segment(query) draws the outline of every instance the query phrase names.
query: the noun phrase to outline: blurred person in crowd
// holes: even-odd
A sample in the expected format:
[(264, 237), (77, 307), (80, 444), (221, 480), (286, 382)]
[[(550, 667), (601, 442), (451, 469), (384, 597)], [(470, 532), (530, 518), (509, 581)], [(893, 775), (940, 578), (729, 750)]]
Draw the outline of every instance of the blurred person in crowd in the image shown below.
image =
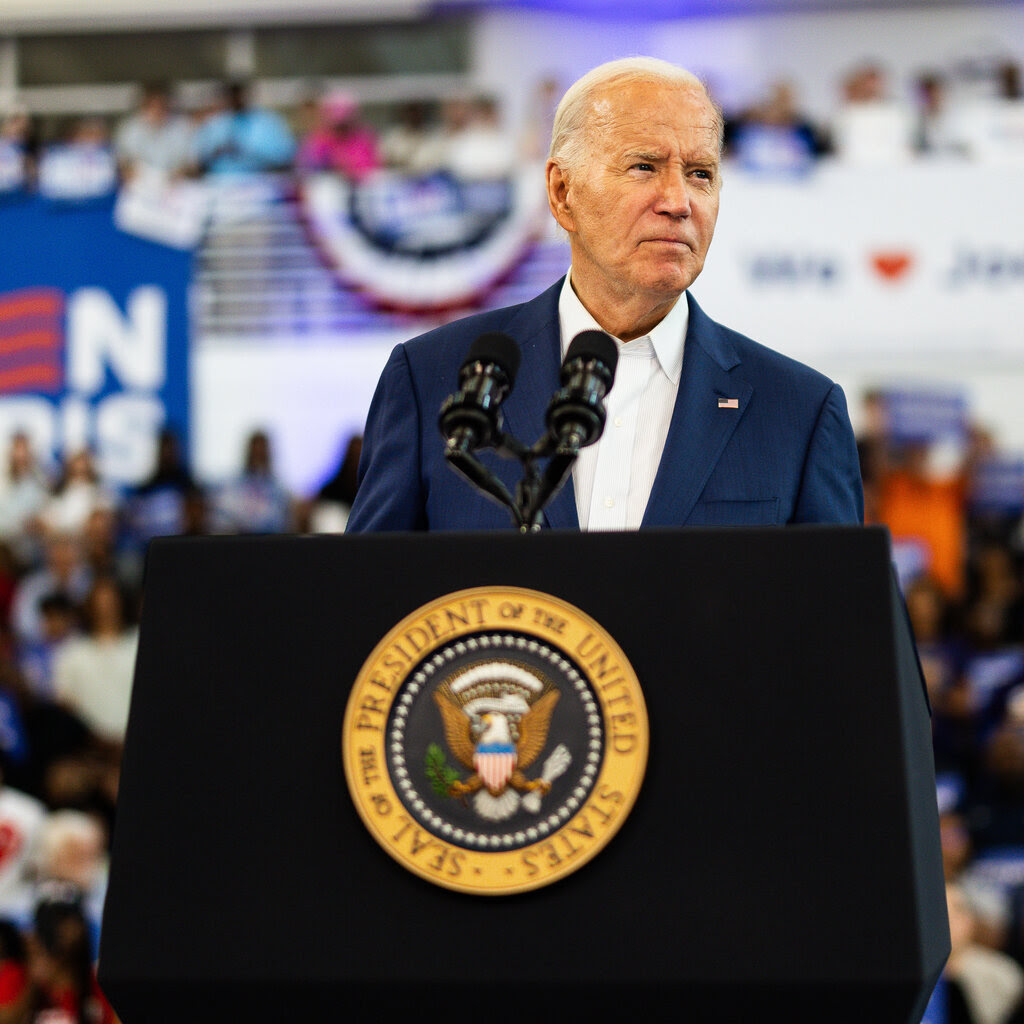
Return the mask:
[(218, 532), (233, 532), (247, 534), (261, 534), (282, 533), (290, 529), (292, 522), (292, 501), (288, 492), (277, 478), (273, 469), (270, 437), (265, 430), (255, 430), (246, 440), (243, 469), (241, 475), (224, 486), (216, 496), (214, 518)]
[(450, 154), (453, 148), (457, 146), (462, 134), (468, 130), (472, 117), (471, 103), (466, 98), (458, 97), (445, 100), (441, 105), (439, 123), (425, 133), (422, 141), (416, 152), (416, 166), (412, 169), (422, 174), (450, 170)]
[[(550, 213), (571, 238), (570, 273), (532, 301), (451, 323), (395, 348), (381, 376), (367, 420), (359, 488), (348, 524), (349, 531), (507, 528), (507, 513), (455, 479), (437, 435), (437, 415), (472, 344), (484, 332), (505, 331), (524, 347), (518, 380), (503, 409), (528, 438), (544, 434), (544, 406), (558, 385), (558, 369), (570, 341), (585, 328), (607, 331), (616, 347), (639, 360), (636, 378), (622, 372), (609, 396), (608, 419), (622, 418), (636, 444), (613, 439), (614, 430), (583, 451), (566, 485), (543, 512), (548, 525), (592, 530), (695, 524), (709, 525), (863, 521), (862, 491), (855, 444), (842, 389), (827, 378), (708, 319), (687, 290), (703, 268), (718, 216), (721, 179), (721, 115), (696, 76), (664, 61), (638, 57), (601, 65), (570, 87), (559, 106), (546, 174)], [(642, 407), (650, 417), (641, 429), (635, 417)]]
[(876, 63), (869, 61), (857, 66), (847, 74), (842, 83), (842, 96), (844, 103), (853, 105), (878, 103), (887, 101), (888, 89), (886, 75), (881, 66)]
[(50, 481), (38, 462), (26, 433), (18, 431), (11, 438), (5, 472), (0, 479), (0, 536), (8, 541), (23, 565), (28, 566), (37, 563), (41, 554), (41, 547), (39, 537), (42, 527), (40, 516), (51, 495)]
[(974, 914), (964, 892), (955, 884), (948, 884), (946, 888), (951, 940), (951, 952), (943, 973), (946, 985), (946, 1024), (1008, 1024), (1012, 1020), (1016, 1023), (1024, 991), (1024, 970), (1009, 956), (976, 943)]
[(39, 149), (39, 140), (35, 124), (24, 107), (17, 107), (0, 118), (0, 192), (28, 187), (34, 183)]
[(975, 737), (972, 706), (969, 692), (961, 675), (966, 654), (961, 643), (954, 639), (951, 630), (953, 614), (949, 599), (940, 585), (927, 574), (912, 581), (906, 588), (905, 600), (932, 709), (933, 749), (937, 771), (961, 770), (972, 751)]
[(29, 1024), (32, 994), (28, 976), (27, 947), (21, 931), (14, 921), (0, 918), (0, 1024)]
[(58, 654), (77, 631), (78, 621), (77, 609), (66, 593), (57, 592), (44, 596), (39, 603), (41, 622), (41, 635), (37, 641), (26, 641), (21, 644), (18, 660), (19, 667), (32, 694), (38, 699), (50, 701), (55, 697), (53, 675), (54, 664)]
[(999, 847), (1024, 845), (1024, 728), (1004, 719), (989, 735), (983, 746), (981, 770), (969, 790), (965, 810), (965, 817), (971, 832), (973, 847), (979, 852)]
[(47, 596), (58, 593), (64, 593), (71, 603), (77, 605), (84, 599), (92, 585), (92, 575), (82, 558), (79, 540), (76, 536), (56, 534), (46, 540), (44, 565), (38, 570), (22, 578), (16, 589), (12, 604), (11, 620), (16, 639), (20, 642), (37, 642), (42, 639), (41, 601)]
[(74, 884), (84, 895), (104, 886), (106, 876), (108, 837), (104, 825), (94, 816), (80, 811), (64, 809), (50, 813), (41, 824), (34, 853), (35, 874), (40, 882), (57, 881)]
[(99, 740), (117, 749), (122, 745), (127, 722), (137, 645), (137, 633), (127, 620), (126, 603), (120, 588), (112, 578), (104, 577), (96, 580), (83, 605), (84, 631), (82, 636), (71, 638), (56, 655), (53, 673), (56, 699), (65, 707), (78, 715)]
[(103, 903), (107, 889), (109, 836), (106, 824), (95, 814), (72, 809), (61, 809), (48, 814), (40, 827), (33, 856), (34, 873), (38, 887), (54, 882), (73, 885), (81, 894), (82, 906), (89, 927), (92, 949), (97, 949), (101, 927)]
[(92, 454), (88, 449), (81, 449), (71, 452), (66, 458), (63, 471), (39, 517), (47, 536), (65, 534), (82, 537), (88, 517), (97, 509), (113, 510), (117, 504), (115, 496), (102, 482), (94, 464)]
[(766, 100), (750, 109), (729, 124), (726, 135), (727, 150), (745, 166), (756, 171), (802, 171), (814, 160), (829, 150), (825, 136), (798, 110), (794, 86), (786, 80), (773, 82)]
[(1001, 63), (997, 71), (997, 94), (1000, 99), (1012, 101), (1018, 101), (1024, 98), (1024, 87), (1022, 83), (1021, 69), (1020, 64), (1014, 61), (1006, 61)]
[(41, 154), (38, 167), (38, 185), (40, 192), (50, 198), (66, 201), (82, 201), (108, 195), (115, 191), (117, 183), (117, 164), (111, 147), (108, 126), (103, 118), (91, 116), (75, 121), (63, 142), (45, 147)]
[(474, 99), (468, 106), (468, 114), (460, 129), (449, 138), (447, 146), (446, 167), (456, 178), (467, 181), (506, 179), (512, 172), (516, 162), (515, 148), (510, 137), (502, 128), (499, 105), (491, 96)]
[(0, 917), (7, 918), (26, 919), (31, 905), (31, 886), (34, 875), (35, 860), (47, 810), (39, 800), (9, 785), (0, 772), (0, 863)]
[(66, 883), (51, 883), (42, 889), (34, 915), (33, 927), (28, 940), (30, 976), (34, 989), (33, 999), (35, 1024), (116, 1024), (116, 1016), (97, 984), (94, 969), (95, 957), (83, 908), (82, 894), (73, 886)]
[(861, 425), (857, 437), (858, 458), (863, 482), (865, 509), (865, 524), (875, 524), (881, 521), (878, 509), (878, 491), (883, 474), (888, 465), (888, 414), (884, 394), (876, 389), (869, 389), (862, 397)]
[(1011, 909), (1006, 888), (996, 883), (986, 869), (973, 860), (974, 851), (968, 826), (962, 814), (956, 811), (948, 811), (940, 815), (940, 839), (944, 877), (948, 885), (955, 883), (970, 905), (974, 919), (974, 940), (991, 949), (1002, 950), (1007, 939)]
[(957, 130), (956, 120), (950, 109), (948, 97), (948, 86), (944, 76), (930, 70), (919, 75), (915, 82), (917, 101), (917, 125), (914, 142), (915, 151), (926, 154), (953, 156), (962, 156), (966, 154), (966, 145)]
[(386, 167), (413, 174), (432, 169), (424, 159), (423, 152), (431, 133), (428, 105), (423, 100), (404, 104), (394, 122), (381, 135), (379, 149), (382, 161)]
[(970, 585), (963, 612), (966, 653), (963, 669), (963, 678), (970, 697), (979, 742), (985, 742), (994, 728), (1005, 719), (1010, 698), (1024, 681), (1024, 650), (1019, 643), (1022, 608), (1017, 570), (1010, 552), (1001, 543), (988, 540), (978, 545), (969, 562)]
[(1005, 544), (990, 540), (982, 543), (970, 558), (967, 609), (968, 624), (972, 633), (985, 647), (1024, 643), (1024, 586), (1021, 579), (1021, 570), (1013, 554)]
[(188, 119), (173, 112), (171, 105), (169, 88), (165, 85), (153, 83), (144, 87), (139, 109), (120, 124), (115, 135), (115, 150), (122, 178), (129, 181), (146, 168), (170, 179), (184, 176), (193, 169), (193, 128)]
[(154, 468), (150, 476), (134, 489), (127, 502), (125, 522), (131, 543), (140, 548), (154, 537), (177, 535), (185, 532), (189, 499), (200, 490), (185, 463), (177, 433), (172, 428), (163, 428), (157, 440)]
[(41, 800), (50, 807), (73, 807), (94, 810), (108, 820), (112, 820), (119, 764), (109, 747), (99, 742), (76, 715), (55, 703), (50, 697), (37, 695), (29, 683), (11, 662), (0, 662), (0, 703), (4, 704), (4, 729), (0, 734), (0, 764), (8, 784)]
[(328, 171), (336, 173), (351, 181), (360, 181), (380, 167), (382, 162), (379, 154), (376, 134), (359, 120), (357, 103), (354, 97), (345, 92), (333, 92), (320, 101), (317, 124), (301, 143), (295, 160), (297, 169), (303, 172)]
[(897, 450), (893, 448), (877, 483), (877, 514), (880, 522), (888, 526), (894, 541), (908, 541), (921, 545), (926, 555), (926, 570), (943, 588), (948, 597), (957, 598), (962, 596), (965, 580), (966, 534), (966, 498), (967, 482), (962, 464), (947, 466), (942, 463), (938, 450), (927, 440), (903, 442)]
[(84, 166), (94, 165), (97, 170), (115, 167), (110, 129), (106, 119), (96, 116), (86, 116), (75, 121), (68, 136), (66, 145), (69, 149), (77, 152)]
[(94, 150), (108, 150), (111, 142), (109, 127), (103, 118), (94, 116), (82, 117), (74, 122), (67, 138), (67, 145)]
[(832, 135), (835, 151), (839, 158), (856, 164), (880, 164), (905, 162), (912, 153), (913, 131), (912, 115), (906, 105), (890, 98), (887, 76), (882, 67), (872, 60), (855, 67), (842, 82), (842, 102), (833, 124)]
[(10, 624), (14, 595), (23, 570), (9, 545), (0, 539), (0, 660), (11, 655), (12, 651), (13, 636)]
[(348, 440), (340, 463), (334, 473), (318, 490), (308, 511), (308, 529), (315, 533), (344, 533), (357, 488), (359, 462), (362, 449), (362, 436), (354, 435)]
[(208, 117), (197, 130), (194, 143), (196, 161), (201, 172), (213, 174), (240, 174), (279, 171), (290, 167), (295, 151), (295, 143), (285, 120), (277, 113), (251, 104), (247, 86), (237, 82), (224, 87), (219, 109)]
[(121, 576), (117, 545), (119, 524), (118, 516), (112, 508), (98, 507), (91, 511), (85, 522), (82, 533), (82, 546), (83, 558), (95, 576), (106, 575)]

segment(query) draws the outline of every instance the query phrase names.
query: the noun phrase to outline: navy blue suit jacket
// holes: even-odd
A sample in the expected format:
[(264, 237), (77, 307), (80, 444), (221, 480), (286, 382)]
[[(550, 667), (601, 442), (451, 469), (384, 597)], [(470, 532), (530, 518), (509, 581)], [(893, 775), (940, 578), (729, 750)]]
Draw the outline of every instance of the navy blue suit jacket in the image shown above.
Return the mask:
[[(861, 524), (863, 516), (862, 488), (855, 442), (842, 389), (819, 373), (710, 320), (688, 294), (689, 318), (679, 390), (664, 451), (642, 523), (643, 527), (832, 523)], [(477, 315), (446, 325), (395, 348), (382, 374), (367, 420), (360, 470), (360, 485), (348, 524), (348, 531), (507, 529), (513, 524), (508, 510), (475, 491), (446, 463), (437, 414), (444, 398), (456, 389), (458, 372), (474, 339), (486, 331), (504, 331), (520, 344), (523, 359), (515, 386), (503, 406), (506, 430), (530, 445), (544, 432), (547, 403), (559, 385), (560, 345), (557, 309), (561, 280), (531, 302)], [(579, 528), (571, 479), (544, 511), (548, 527)], [(521, 472), (517, 464), (486, 451), (481, 457), (512, 489)], [(719, 408), (718, 398), (738, 399), (738, 409)]]

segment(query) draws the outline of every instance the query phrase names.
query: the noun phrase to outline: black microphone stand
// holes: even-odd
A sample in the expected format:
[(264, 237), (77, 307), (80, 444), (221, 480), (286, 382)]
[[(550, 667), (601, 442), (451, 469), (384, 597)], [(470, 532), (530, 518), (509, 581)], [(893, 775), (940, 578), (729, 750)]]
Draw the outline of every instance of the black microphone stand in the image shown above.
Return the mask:
[[(522, 467), (523, 473), (513, 496), (506, 485), (490, 470), (455, 436), (449, 439), (445, 449), (445, 456), (451, 466), (473, 485), (504, 506), (511, 512), (514, 523), (521, 533), (538, 532), (541, 527), (540, 520), (544, 508), (565, 483), (579, 454), (583, 438), (577, 431), (570, 431), (567, 438), (557, 440), (547, 433), (532, 446), (527, 446), (508, 433), (501, 431), (498, 441), (491, 448), (501, 457), (517, 460)], [(542, 473), (539, 465), (544, 458), (549, 460)]]
[[(604, 332), (590, 331), (578, 334), (569, 347), (561, 373), (563, 387), (553, 396), (547, 412), (547, 431), (530, 447), (504, 431), (500, 405), (507, 391), (505, 371), (482, 378), (484, 384), (471, 391), (461, 390), (447, 399), (441, 409), (440, 426), (447, 439), (444, 455), (451, 466), (475, 487), (509, 510), (520, 533), (539, 532), (542, 510), (566, 482), (582, 448), (596, 441), (603, 431), (606, 416), (603, 401), (612, 384), (618, 356), (614, 341)], [(501, 457), (519, 461), (523, 473), (513, 495), (507, 486), (477, 458), (476, 450), (490, 447)], [(500, 336), (482, 336), (481, 340), (498, 341)], [(540, 461), (548, 460), (542, 471)]]

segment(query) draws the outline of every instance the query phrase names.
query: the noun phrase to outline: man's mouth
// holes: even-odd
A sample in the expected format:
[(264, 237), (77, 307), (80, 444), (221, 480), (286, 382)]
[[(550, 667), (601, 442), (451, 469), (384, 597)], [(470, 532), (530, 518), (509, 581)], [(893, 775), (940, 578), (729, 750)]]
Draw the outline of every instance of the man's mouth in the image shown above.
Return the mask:
[(654, 238), (645, 239), (644, 241), (649, 242), (666, 244), (684, 247), (692, 250), (692, 247), (686, 240), (677, 238), (667, 237), (656, 237)]

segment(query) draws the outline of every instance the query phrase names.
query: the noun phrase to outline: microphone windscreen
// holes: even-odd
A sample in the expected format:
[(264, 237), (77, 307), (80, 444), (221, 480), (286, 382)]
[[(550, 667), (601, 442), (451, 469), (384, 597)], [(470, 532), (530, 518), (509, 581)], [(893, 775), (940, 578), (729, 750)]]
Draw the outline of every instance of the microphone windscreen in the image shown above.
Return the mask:
[(576, 335), (569, 345), (563, 365), (567, 364), (574, 359), (595, 359), (605, 364), (613, 375), (615, 371), (619, 355), (618, 345), (610, 335), (602, 331), (594, 330), (587, 330)]
[(514, 383), (521, 359), (521, 353), (518, 345), (509, 335), (499, 332), (489, 332), (481, 335), (473, 342), (463, 366), (469, 365), (475, 362), (494, 363), (502, 369), (508, 378), (510, 386)]

